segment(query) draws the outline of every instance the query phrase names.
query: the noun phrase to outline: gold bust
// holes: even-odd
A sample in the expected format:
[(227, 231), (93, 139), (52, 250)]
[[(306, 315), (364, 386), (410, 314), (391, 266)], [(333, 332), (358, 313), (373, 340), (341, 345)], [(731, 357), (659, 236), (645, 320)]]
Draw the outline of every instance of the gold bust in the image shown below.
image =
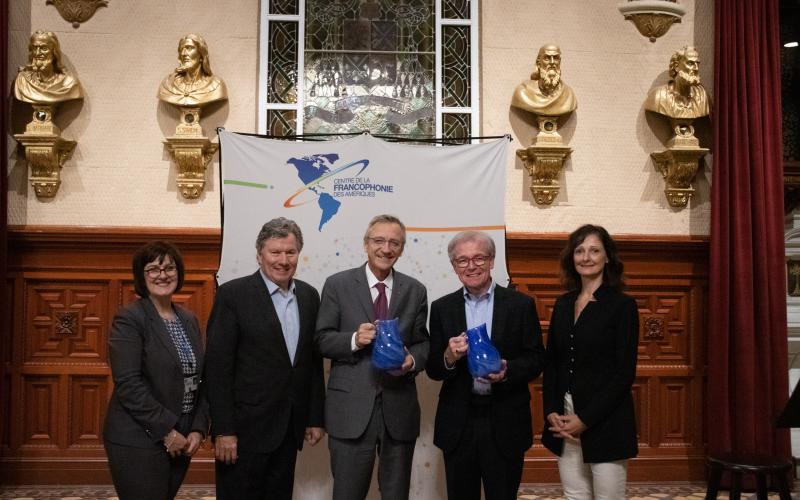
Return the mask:
[(539, 115), (550, 116), (558, 116), (566, 114), (577, 108), (577, 100), (572, 89), (561, 80), (561, 52), (558, 46), (550, 44), (541, 47), (536, 58), (536, 67), (531, 75), (531, 79), (522, 83), (515, 89), (511, 105)]
[(223, 81), (212, 74), (207, 44), (201, 36), (194, 34), (188, 34), (179, 41), (178, 52), (179, 66), (161, 82), (158, 93), (159, 100), (179, 106), (198, 107), (215, 101), (227, 99), (227, 90)]
[(697, 50), (691, 46), (685, 46), (673, 54), (670, 60), (669, 71), (670, 81), (666, 84), (655, 88), (650, 91), (644, 105), (646, 109), (672, 118), (683, 119), (692, 119), (709, 115), (711, 103), (706, 91), (700, 82), (699, 69), (700, 60)]
[(31, 35), (29, 43), (29, 59), (28, 64), (20, 68), (15, 80), (14, 89), (15, 96), (18, 100), (34, 104), (47, 105), (53, 105), (64, 101), (83, 98), (83, 92), (78, 79), (71, 74), (63, 64), (59, 41), (53, 32), (37, 31)]

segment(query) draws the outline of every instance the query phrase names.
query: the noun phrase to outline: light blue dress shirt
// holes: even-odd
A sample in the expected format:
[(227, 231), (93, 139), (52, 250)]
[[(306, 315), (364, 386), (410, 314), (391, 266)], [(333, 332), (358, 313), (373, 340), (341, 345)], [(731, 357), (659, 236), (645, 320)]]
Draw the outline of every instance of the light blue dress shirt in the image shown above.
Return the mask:
[(288, 292), (282, 289), (268, 278), (261, 269), (260, 274), (264, 280), (282, 328), (282, 332), (285, 340), (291, 363), (294, 365), (295, 358), (299, 336), (299, 310), (295, 293), (295, 284), (292, 280)]

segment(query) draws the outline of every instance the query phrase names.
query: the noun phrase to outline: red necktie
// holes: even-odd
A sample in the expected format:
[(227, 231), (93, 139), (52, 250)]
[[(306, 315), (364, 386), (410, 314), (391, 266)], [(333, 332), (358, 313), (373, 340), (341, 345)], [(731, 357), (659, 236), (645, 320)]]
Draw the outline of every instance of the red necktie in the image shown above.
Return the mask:
[(388, 315), (388, 302), (387, 297), (385, 292), (386, 284), (382, 282), (378, 282), (375, 286), (378, 291), (378, 295), (373, 304), (374, 309), (375, 319), (379, 320), (383, 320), (387, 319)]

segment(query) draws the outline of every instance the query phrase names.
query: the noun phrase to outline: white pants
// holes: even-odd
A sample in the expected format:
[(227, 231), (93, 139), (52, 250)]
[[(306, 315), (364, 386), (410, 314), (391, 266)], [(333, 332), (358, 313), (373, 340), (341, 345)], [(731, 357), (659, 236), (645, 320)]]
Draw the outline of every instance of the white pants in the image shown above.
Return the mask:
[[(588, 464), (583, 461), (581, 445), (565, 439), (562, 453), (558, 460), (560, 476), (566, 500), (625, 500), (627, 460)], [(565, 399), (565, 415), (575, 414), (571, 394), (566, 392)]]

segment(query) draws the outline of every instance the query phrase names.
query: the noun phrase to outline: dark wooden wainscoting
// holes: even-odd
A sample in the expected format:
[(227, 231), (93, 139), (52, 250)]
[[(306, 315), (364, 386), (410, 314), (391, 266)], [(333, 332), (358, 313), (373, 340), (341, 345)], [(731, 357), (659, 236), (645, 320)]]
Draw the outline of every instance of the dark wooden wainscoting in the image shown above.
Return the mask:
[[(112, 318), (119, 307), (135, 298), (131, 273), (131, 256), (146, 241), (161, 239), (172, 241), (181, 249), (186, 265), (185, 284), (175, 298), (197, 314), (202, 326), (207, 322), (214, 296), (214, 274), (218, 266), (220, 242), (219, 230), (58, 227), (11, 227), (9, 233), (8, 293), (12, 300), (11, 334), (3, 333), (3, 370), (0, 412), (3, 438), (0, 453), (0, 482), (15, 484), (111, 484), (102, 443), (102, 429), (107, 403), (113, 388), (107, 354), (107, 339)], [(213, 460), (209, 450), (203, 450), (192, 463), (190, 480), (213, 483)]]
[[(11, 227), (9, 233), (9, 269), (6, 292), (12, 314), (0, 320), (3, 329), (0, 338), (0, 482), (7, 484), (79, 484), (110, 483), (101, 437), (105, 408), (112, 389), (106, 345), (110, 322), (117, 309), (134, 298), (129, 262), (133, 251), (146, 241), (165, 238), (179, 245), (186, 262), (186, 283), (176, 299), (194, 311), (204, 327), (213, 301), (214, 277), (219, 259), (220, 241), (219, 230), (131, 228), (42, 227)], [(630, 464), (629, 479), (636, 481), (701, 480), (704, 476), (705, 311), (707, 290), (708, 244), (706, 239), (659, 236), (619, 236), (619, 242), (628, 280), (628, 292), (638, 300), (641, 324), (638, 377), (634, 389), (639, 429), (640, 456)], [(561, 291), (558, 279), (558, 256), (566, 236), (510, 233), (507, 242), (507, 260), (512, 279), (522, 291), (536, 298), (545, 333), (552, 305)], [(558, 478), (553, 457), (537, 443), (527, 454), (523, 482), (556, 482)], [(188, 482), (213, 483), (213, 459), (207, 448), (193, 461)], [(534, 428), (538, 435), (542, 428), (540, 385), (532, 383)]]

